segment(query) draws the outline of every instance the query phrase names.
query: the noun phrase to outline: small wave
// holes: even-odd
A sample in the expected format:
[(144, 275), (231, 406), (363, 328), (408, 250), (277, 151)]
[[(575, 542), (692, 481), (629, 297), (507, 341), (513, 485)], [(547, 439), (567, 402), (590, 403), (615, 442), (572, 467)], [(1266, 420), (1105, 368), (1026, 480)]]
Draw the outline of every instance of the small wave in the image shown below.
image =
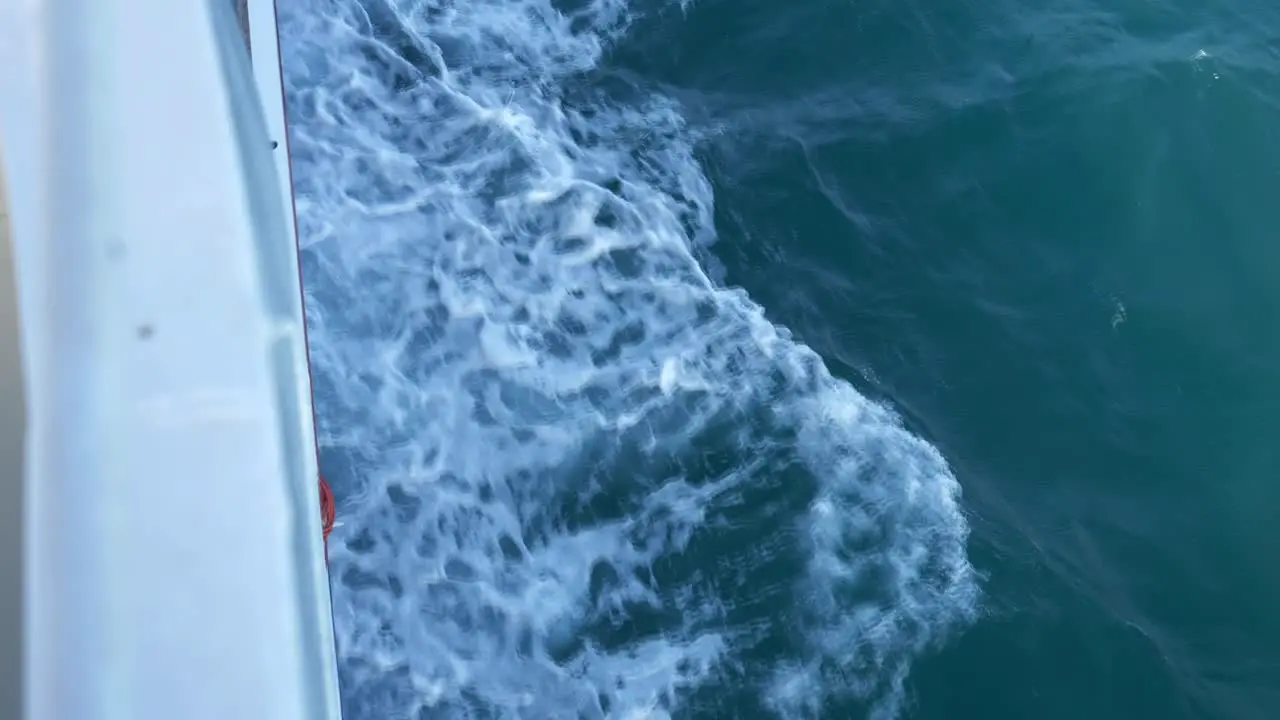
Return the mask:
[[(583, 74), (596, 66), (636, 12), (622, 2), (294, 0), (281, 3), (293, 156), (323, 460), (339, 495), (342, 520), (333, 547), (334, 607), (346, 717), (657, 717), (694, 712), (683, 704), (698, 690), (735, 682), (750, 683), (759, 705), (783, 716), (817, 716), (828, 703), (853, 701), (884, 717), (897, 714), (912, 657), (971, 618), (978, 596), (954, 479), (936, 450), (829, 372), (816, 355), (769, 322), (745, 293), (713, 283), (696, 260), (700, 246), (714, 239), (712, 189), (697, 163), (677, 105), (660, 95), (582, 91)], [(781, 617), (751, 604), (752, 594), (767, 595), (790, 609)], [(776, 646), (765, 662), (746, 660), (747, 649)]]

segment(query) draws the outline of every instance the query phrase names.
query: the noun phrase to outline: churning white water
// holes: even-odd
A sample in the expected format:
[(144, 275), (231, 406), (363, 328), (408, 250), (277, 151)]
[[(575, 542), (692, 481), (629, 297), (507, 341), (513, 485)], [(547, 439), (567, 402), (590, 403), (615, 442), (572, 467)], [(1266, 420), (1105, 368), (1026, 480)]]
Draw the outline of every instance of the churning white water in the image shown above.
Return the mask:
[[(828, 373), (819, 357), (768, 321), (748, 296), (711, 280), (697, 261), (714, 237), (711, 191), (675, 102), (633, 87), (621, 92), (593, 88), (589, 75), (642, 11), (618, 0), (279, 0), (300, 229), (324, 467), (340, 499), (330, 567), (346, 718), (564, 718), (718, 716), (715, 706), (689, 704), (694, 694), (749, 683), (760, 708), (784, 717), (816, 717), (825, 703), (854, 697), (883, 717), (897, 713), (912, 657), (974, 612), (978, 589), (964, 551), (968, 529), (956, 503), (957, 485), (935, 448), (903, 430), (892, 415)], [(783, 604), (752, 611), (756, 594)]]

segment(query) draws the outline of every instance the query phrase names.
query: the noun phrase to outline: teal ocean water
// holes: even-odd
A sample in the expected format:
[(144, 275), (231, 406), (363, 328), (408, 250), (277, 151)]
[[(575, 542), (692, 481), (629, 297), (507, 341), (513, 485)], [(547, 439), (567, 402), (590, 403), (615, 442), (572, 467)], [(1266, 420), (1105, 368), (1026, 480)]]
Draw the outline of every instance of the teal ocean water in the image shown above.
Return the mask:
[(283, 44), (324, 466), (340, 499), (332, 575), (346, 718), (411, 718), (1266, 719), (1280, 714), (1280, 186), (1280, 7), (1254, 0), (978, 2), (763, 0), (281, 0)]

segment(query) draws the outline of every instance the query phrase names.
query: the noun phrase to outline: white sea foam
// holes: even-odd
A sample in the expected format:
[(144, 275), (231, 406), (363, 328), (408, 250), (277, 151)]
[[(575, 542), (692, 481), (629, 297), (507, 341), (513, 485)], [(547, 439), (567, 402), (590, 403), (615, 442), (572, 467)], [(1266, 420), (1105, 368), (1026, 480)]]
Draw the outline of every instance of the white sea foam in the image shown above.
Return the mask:
[[(955, 501), (957, 486), (937, 452), (827, 371), (817, 356), (771, 324), (744, 293), (714, 284), (696, 261), (701, 245), (713, 237), (711, 187), (695, 160), (677, 105), (659, 95), (594, 92), (584, 77), (628, 26), (633, 9), (615, 0), (581, 0), (572, 9), (546, 0), (280, 0), (298, 207), (324, 465), (336, 485), (343, 524), (335, 533), (330, 567), (347, 720), (428, 717), (622, 718), (679, 716), (689, 692), (724, 680), (752, 630), (725, 621), (734, 598), (717, 596), (714, 583), (663, 585), (654, 566), (680, 556), (698, 532), (713, 532), (719, 505), (778, 471), (762, 448), (788, 453), (813, 481), (806, 512), (785, 519), (805, 558), (789, 587), (799, 652), (777, 657), (756, 689), (760, 704), (784, 716), (816, 716), (824, 703), (854, 696), (885, 716), (896, 713), (911, 658), (972, 613), (978, 591), (964, 552), (967, 528)], [(743, 463), (694, 479), (677, 459), (698, 453), (712, 435), (736, 446)], [(599, 630), (627, 626), (622, 641)]]

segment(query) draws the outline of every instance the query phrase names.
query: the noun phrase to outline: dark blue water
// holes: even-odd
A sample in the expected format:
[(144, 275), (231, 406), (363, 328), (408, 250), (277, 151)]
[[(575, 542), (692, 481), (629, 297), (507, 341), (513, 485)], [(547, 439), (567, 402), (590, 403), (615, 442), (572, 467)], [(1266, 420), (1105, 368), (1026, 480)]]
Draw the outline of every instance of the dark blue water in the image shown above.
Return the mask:
[(697, 2), (282, 0), (296, 166), (326, 471), (334, 477), (342, 520), (333, 557), (345, 716), (355, 718), (1280, 718), (1280, 520), (1280, 9), (1255, 0), (982, 2), (704, 0)]

